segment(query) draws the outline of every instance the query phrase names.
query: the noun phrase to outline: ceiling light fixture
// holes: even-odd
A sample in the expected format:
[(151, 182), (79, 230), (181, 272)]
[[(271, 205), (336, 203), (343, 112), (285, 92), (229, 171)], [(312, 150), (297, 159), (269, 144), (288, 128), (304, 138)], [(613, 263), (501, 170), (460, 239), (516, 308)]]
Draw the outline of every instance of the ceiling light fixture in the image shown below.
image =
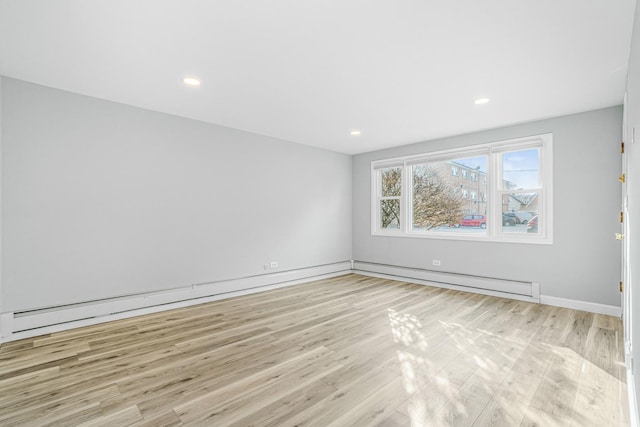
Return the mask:
[(361, 133), (361, 131), (359, 130), (353, 130), (349, 133), (353, 136), (359, 136)]
[(490, 101), (490, 99), (488, 98), (479, 98), (474, 101), (474, 102), (476, 105), (480, 105), (489, 103)]
[(195, 87), (200, 86), (201, 83), (199, 79), (192, 77), (184, 77), (183, 80), (183, 82), (185, 85)]

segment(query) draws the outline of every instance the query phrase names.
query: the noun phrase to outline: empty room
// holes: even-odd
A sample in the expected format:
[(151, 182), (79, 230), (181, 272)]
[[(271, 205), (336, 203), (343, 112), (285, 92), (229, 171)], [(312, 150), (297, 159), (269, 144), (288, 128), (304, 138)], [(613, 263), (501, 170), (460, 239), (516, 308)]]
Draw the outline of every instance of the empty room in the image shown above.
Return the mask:
[(634, 141), (640, 127), (640, 12), (635, 0), (292, 1), (116, 0), (0, 0), (0, 426), (639, 426), (638, 407), (640, 340), (640, 293), (633, 280), (640, 275), (640, 147)]

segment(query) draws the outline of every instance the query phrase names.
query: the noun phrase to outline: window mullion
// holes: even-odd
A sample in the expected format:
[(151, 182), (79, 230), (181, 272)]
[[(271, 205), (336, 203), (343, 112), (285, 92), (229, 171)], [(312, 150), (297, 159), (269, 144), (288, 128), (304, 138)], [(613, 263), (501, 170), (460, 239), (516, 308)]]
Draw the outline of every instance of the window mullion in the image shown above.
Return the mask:
[(404, 222), (403, 232), (406, 234), (410, 233), (412, 229), (412, 196), (411, 173), (411, 167), (405, 162), (403, 169), (403, 178), (402, 182), (403, 186), (401, 194), (402, 198), (401, 207), (401, 211)]
[(502, 196), (500, 192), (502, 176), (501, 169), (502, 164), (500, 154), (495, 152), (494, 150), (490, 150), (489, 173), (490, 178), (489, 187), (489, 197), (490, 199), (488, 216), (491, 220), (491, 225), (488, 231), (489, 236), (494, 236), (497, 234), (497, 230), (502, 226), (502, 214), (497, 213), (502, 211)]

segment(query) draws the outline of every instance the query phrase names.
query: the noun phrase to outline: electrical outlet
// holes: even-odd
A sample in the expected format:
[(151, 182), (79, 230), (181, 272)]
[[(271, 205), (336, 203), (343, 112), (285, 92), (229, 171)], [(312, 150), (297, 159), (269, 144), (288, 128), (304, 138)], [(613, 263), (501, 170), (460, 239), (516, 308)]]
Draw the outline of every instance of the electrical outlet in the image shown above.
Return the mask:
[(276, 261), (271, 261), (270, 264), (270, 268), (277, 268), (278, 266), (278, 262)]
[(435, 266), (441, 266), (441, 261), (439, 260), (434, 259), (433, 261), (432, 259), (432, 265)]

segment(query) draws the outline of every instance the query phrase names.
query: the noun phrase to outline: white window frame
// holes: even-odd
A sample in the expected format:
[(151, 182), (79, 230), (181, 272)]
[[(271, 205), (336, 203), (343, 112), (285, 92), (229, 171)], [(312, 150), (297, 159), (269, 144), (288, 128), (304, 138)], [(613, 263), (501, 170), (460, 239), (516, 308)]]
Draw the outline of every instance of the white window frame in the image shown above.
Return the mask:
[[(403, 167), (403, 162), (391, 159), (393, 160), (376, 162), (375, 170), (372, 168), (372, 185), (371, 187), (373, 203), (372, 214), (373, 227), (377, 230), (377, 235), (396, 235), (398, 231), (403, 229), (405, 217), (404, 214), (405, 209), (403, 203), (404, 194), (403, 193), (407, 187), (404, 182), (405, 178), (405, 171)], [(376, 171), (399, 167), (401, 168), (401, 196), (382, 196), (380, 191), (381, 181), (381, 176)], [(380, 228), (380, 205), (383, 200), (393, 200), (396, 199), (400, 200), (400, 229)]]
[[(387, 236), (417, 238), (539, 244), (553, 244), (553, 135), (550, 133), (528, 137), (519, 138), (459, 148), (390, 159), (371, 161), (371, 234), (375, 236)], [(488, 200), (487, 211), (487, 225), (485, 233), (477, 233), (430, 231), (417, 231), (412, 229), (412, 216), (411, 167), (417, 164), (481, 156), (488, 156), (487, 169), (487, 193), (482, 196), (483, 201)], [(539, 228), (537, 233), (504, 233), (502, 227), (502, 194), (520, 191), (502, 189), (502, 153), (529, 149), (539, 148), (539, 178), (540, 184), (538, 188), (524, 189), (523, 192), (534, 191), (538, 193)], [(400, 202), (401, 223), (399, 229), (383, 229), (379, 228), (380, 214), (377, 208), (379, 201), (378, 193), (379, 187), (378, 170), (393, 166), (402, 166), (402, 184)], [(481, 195), (477, 195), (479, 201)]]

